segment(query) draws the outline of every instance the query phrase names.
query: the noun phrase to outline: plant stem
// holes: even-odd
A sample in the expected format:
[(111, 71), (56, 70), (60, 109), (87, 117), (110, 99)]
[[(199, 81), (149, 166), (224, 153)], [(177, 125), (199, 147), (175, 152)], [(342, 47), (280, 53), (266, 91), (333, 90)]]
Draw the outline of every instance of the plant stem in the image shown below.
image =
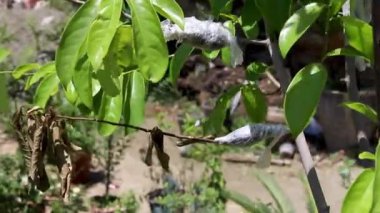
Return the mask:
[(106, 170), (107, 174), (106, 175), (105, 196), (108, 201), (109, 193), (109, 187), (111, 183), (111, 179), (112, 163), (112, 157), (113, 159), (112, 150), (112, 143), (113, 137), (112, 135), (108, 137), (107, 144), (108, 142), (107, 151), (107, 157)]
[[(329, 207), (326, 202), (316, 171), (314, 167), (314, 163), (303, 132), (297, 136), (295, 140), (296, 142), (297, 148), (300, 154), (302, 163), (306, 174), (308, 179), (308, 182), (318, 209), (318, 212), (329, 212)], [(272, 58), (272, 61), (276, 70), (278, 74), (282, 93), (285, 95), (287, 88), (290, 83), (291, 79), (290, 73), (288, 71), (284, 66), (283, 59), (280, 52), (277, 39), (271, 37), (269, 44), (269, 51)]]

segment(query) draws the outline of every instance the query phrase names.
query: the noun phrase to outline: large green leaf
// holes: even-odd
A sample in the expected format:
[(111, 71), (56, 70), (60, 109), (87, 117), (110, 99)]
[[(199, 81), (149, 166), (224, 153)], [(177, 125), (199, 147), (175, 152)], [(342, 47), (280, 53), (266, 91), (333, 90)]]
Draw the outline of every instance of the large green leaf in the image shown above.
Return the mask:
[(370, 61), (373, 62), (374, 55), (373, 40), (373, 30), (371, 26), (367, 23), (359, 19), (353, 17), (343, 16), (345, 17), (341, 17), (343, 23), (345, 34), (347, 38), (347, 41), (350, 46), (354, 48), (361, 53), (361, 55)]
[(118, 27), (122, 8), (123, 0), (110, 0), (106, 1), (102, 1), (99, 10), (98, 17), (93, 23), (89, 32), (88, 36), (88, 40), (87, 53), (90, 61), (95, 70), (96, 70), (101, 66), (103, 59), (106, 55), (109, 49), (110, 45)]
[(87, 108), (92, 109), (93, 105), (92, 92), (92, 71), (90, 62), (86, 54), (80, 59), (79, 59), (75, 68), (75, 70), (72, 82), (80, 100)]
[(120, 82), (118, 78), (111, 75), (112, 74), (110, 70), (108, 68), (107, 70), (103, 69), (99, 69), (96, 74), (97, 76), (98, 81), (99, 81), (101, 86), (105, 93), (106, 93), (110, 96), (114, 97), (120, 94)]
[(134, 49), (133, 40), (133, 33), (131, 25), (122, 25), (119, 26), (111, 44), (109, 51), (104, 59), (104, 63), (105, 69), (112, 73), (112, 76), (116, 77), (121, 74), (123, 68), (127, 68), (131, 66), (136, 66)]
[[(119, 122), (121, 117), (123, 100), (121, 93), (118, 95), (114, 97), (112, 97), (105, 93), (103, 93), (102, 96), (100, 107), (97, 115), (98, 119), (114, 122)], [(116, 130), (117, 126), (101, 123), (99, 123), (98, 128), (100, 134), (104, 136), (107, 136), (111, 134)]]
[(260, 11), (264, 19), (264, 21), (266, 26), (266, 30), (269, 34), (272, 37), (278, 34), (282, 28), (286, 20), (288, 19), (290, 10), (291, 0), (256, 0), (256, 4)]
[(140, 70), (145, 78), (155, 83), (161, 80), (165, 74), (168, 64), (168, 52), (166, 44), (163, 35), (158, 17), (153, 8), (149, 0), (127, 0), (128, 4), (130, 7), (132, 14), (132, 23), (135, 46), (137, 57), (137, 62)]
[(37, 106), (43, 108), (47, 105), (46, 104), (50, 97), (58, 92), (59, 80), (56, 74), (54, 73), (52, 73), (48, 75), (44, 77), (44, 78), (40, 83), (36, 90), (34, 97), (33, 103)]
[(322, 64), (310, 64), (299, 71), (293, 79), (290, 84), (286, 92), (284, 104), (285, 114), (286, 120), (291, 131), (293, 136), (297, 136), (307, 125), (314, 114), (321, 94), (325, 85), (327, 78), (327, 72), (325, 68)]
[(228, 108), (230, 104), (231, 100), (234, 96), (240, 89), (240, 86), (236, 86), (231, 88), (226, 92), (219, 97), (213, 110), (209, 116), (204, 124), (204, 130), (206, 134), (213, 133), (219, 133), (220, 129), (221, 129), (223, 122), (226, 116), (226, 111)]
[[(127, 75), (125, 80), (124, 99), (124, 111), (123, 113), (125, 122), (132, 125), (139, 125), (143, 122), (144, 118), (145, 106), (145, 81), (141, 73), (137, 71), (134, 71)], [(127, 132), (131, 131), (130, 129), (126, 129)]]
[(22, 65), (18, 67), (12, 72), (12, 76), (16, 79), (18, 79), (20, 78), (25, 74), (31, 71), (38, 70), (40, 67), (41, 66), (37, 63), (30, 63), (32, 64), (28, 64)]
[(157, 12), (161, 14), (163, 16), (170, 20), (176, 24), (182, 29), (184, 28), (184, 16), (183, 12), (181, 8), (175, 0), (151, 0), (152, 4)]
[(89, 0), (84, 3), (74, 15), (71, 19), (66, 26), (64, 31), (58, 48), (56, 54), (56, 66), (57, 74), (61, 82), (64, 86), (66, 88), (72, 78), (77, 61), (80, 58), (79, 53), (82, 45), (86, 39), (92, 23), (95, 19), (97, 15), (101, 0)]
[(259, 10), (256, 5), (255, 0), (246, 0), (243, 7), (241, 15), (241, 22), (242, 28), (245, 34), (248, 39), (254, 39), (258, 36), (259, 32), (259, 30), (258, 21), (262, 18)]
[(177, 50), (174, 55), (174, 56), (171, 60), (170, 65), (169, 74), (171, 82), (175, 85), (178, 78), (180, 74), (180, 72), (183, 66), (187, 59), (190, 55), (194, 49), (191, 45), (184, 43), (177, 49)]
[(371, 210), (371, 212), (380, 212), (380, 146), (378, 143), (375, 155), (376, 159), (375, 160), (375, 172), (373, 184), (373, 200)]
[(265, 97), (257, 86), (253, 85), (247, 85), (241, 88), (242, 96), (246, 111), (251, 121), (257, 123), (265, 121), (267, 113), (267, 108), (266, 99)]
[(373, 169), (366, 169), (360, 174), (351, 186), (345, 196), (342, 207), (342, 213), (359, 213), (370, 212), (373, 199), (373, 189), (374, 183), (375, 173)]
[(343, 103), (343, 107), (344, 106), (353, 110), (354, 110), (359, 113), (365, 116), (375, 123), (377, 123), (377, 112), (371, 107), (365, 104), (358, 102), (347, 102)]
[(264, 186), (274, 199), (279, 210), (279, 212), (286, 213), (290, 213), (295, 212), (295, 210), (293, 206), (291, 201), (289, 200), (287, 195), (286, 195), (273, 177), (269, 174), (268, 174), (263, 170), (257, 170), (259, 171), (255, 171), (255, 175), (257, 178)]
[(310, 3), (301, 8), (294, 13), (286, 22), (280, 33), (279, 38), (279, 46), (282, 56), (285, 58), (288, 52), (291, 48), (306, 31), (310, 26), (314, 23), (321, 13), (325, 5), (318, 3)]
[(55, 64), (54, 62), (50, 62), (40, 67), (40, 69), (34, 73), (31, 77), (29, 77), (25, 85), (25, 90), (28, 90), (31, 86), (37, 82), (42, 78), (47, 75), (55, 72)]

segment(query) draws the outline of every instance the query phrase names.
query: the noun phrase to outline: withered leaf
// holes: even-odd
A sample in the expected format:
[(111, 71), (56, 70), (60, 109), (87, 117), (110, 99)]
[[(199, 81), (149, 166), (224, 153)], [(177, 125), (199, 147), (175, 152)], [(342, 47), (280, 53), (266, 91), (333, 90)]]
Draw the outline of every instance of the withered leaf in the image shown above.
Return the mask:
[(162, 130), (161, 131), (158, 127), (154, 127), (152, 130), (151, 135), (151, 141), (153, 141), (154, 147), (155, 147), (157, 156), (161, 165), (164, 170), (169, 171), (169, 162), (170, 158), (164, 151), (164, 136)]
[(146, 154), (144, 159), (144, 163), (149, 166), (153, 165), (152, 164), (152, 157), (153, 147), (154, 147), (152, 139), (150, 139)]

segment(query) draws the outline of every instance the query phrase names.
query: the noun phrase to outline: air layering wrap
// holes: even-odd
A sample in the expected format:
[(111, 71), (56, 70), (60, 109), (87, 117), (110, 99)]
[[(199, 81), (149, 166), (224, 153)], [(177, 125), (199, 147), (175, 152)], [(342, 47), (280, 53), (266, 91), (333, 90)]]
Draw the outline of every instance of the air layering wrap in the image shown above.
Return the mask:
[(231, 65), (235, 67), (243, 62), (243, 55), (242, 51), (238, 45), (236, 38), (229, 30), (220, 23), (207, 20), (199, 20), (194, 17), (188, 17), (184, 19), (185, 24), (183, 29), (168, 20), (161, 22), (161, 27), (166, 41), (176, 40), (180, 42), (188, 43), (195, 47), (202, 49), (209, 50), (215, 50), (220, 49), (224, 47), (230, 47), (231, 53)]

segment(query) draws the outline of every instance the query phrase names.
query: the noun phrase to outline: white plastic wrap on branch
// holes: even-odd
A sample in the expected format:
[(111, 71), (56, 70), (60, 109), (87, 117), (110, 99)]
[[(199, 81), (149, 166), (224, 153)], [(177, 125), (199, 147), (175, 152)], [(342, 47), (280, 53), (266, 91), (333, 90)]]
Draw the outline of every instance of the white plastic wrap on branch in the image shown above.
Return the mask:
[(242, 127), (224, 136), (216, 138), (213, 140), (219, 144), (230, 145), (234, 145), (243, 146), (252, 145), (266, 139), (270, 138), (274, 138), (283, 134), (290, 133), (287, 127), (283, 125), (277, 124), (249, 124)]
[(242, 51), (239, 46), (234, 35), (225, 27), (221, 23), (204, 20), (199, 20), (194, 17), (185, 18), (185, 26), (183, 30), (178, 26), (168, 20), (161, 22), (161, 25), (163, 32), (166, 41), (176, 40), (180, 42), (185, 42), (190, 44), (197, 48), (209, 50), (215, 50), (220, 49), (224, 47), (229, 46), (231, 50), (231, 54), (232, 66), (237, 66), (243, 62), (243, 55)]

